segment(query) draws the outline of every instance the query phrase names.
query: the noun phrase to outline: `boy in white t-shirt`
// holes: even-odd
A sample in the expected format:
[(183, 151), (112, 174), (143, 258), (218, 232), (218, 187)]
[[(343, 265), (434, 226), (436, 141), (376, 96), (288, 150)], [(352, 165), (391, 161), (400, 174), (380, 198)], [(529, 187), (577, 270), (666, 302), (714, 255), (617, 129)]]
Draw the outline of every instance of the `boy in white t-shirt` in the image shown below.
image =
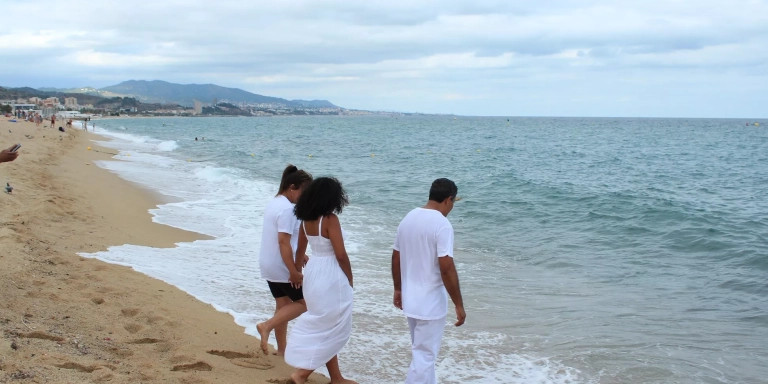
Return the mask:
[(452, 226), (446, 217), (453, 208), (457, 193), (455, 182), (441, 177), (432, 183), (427, 204), (423, 207), (414, 209), (407, 214), (398, 227), (392, 255), (392, 274), (394, 285), (394, 295), (393, 304), (404, 312), (407, 317), (411, 335), (412, 349), (412, 359), (405, 383), (432, 384), (436, 383), (435, 365), (443, 333), (447, 311), (446, 290), (454, 303), (457, 319), (455, 326), (463, 325), (466, 317), (456, 269), (453, 260), (453, 250), (454, 234)]
[(294, 259), (298, 241), (299, 222), (294, 213), (294, 205), (304, 189), (312, 180), (312, 176), (303, 170), (299, 170), (296, 166), (290, 165), (283, 172), (278, 193), (274, 199), (267, 204), (264, 214), (259, 262), (261, 277), (266, 280), (276, 303), (274, 317), (256, 325), (260, 335), (262, 351), (267, 355), (269, 334), (274, 328), (277, 345), (277, 354), (283, 356), (287, 342), (287, 323), (306, 311), (306, 306), (301, 288), (303, 276), (296, 268)]

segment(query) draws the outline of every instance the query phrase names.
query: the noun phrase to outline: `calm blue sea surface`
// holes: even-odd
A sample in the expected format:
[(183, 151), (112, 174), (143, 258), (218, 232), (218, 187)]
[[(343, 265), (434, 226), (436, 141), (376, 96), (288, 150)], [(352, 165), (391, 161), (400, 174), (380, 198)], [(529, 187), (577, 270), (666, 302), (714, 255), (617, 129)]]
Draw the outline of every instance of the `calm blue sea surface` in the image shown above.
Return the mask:
[(463, 198), (449, 215), (456, 232), (456, 259), (468, 314), (466, 326), (446, 328), (438, 369), (440, 383), (765, 383), (768, 377), (768, 124), (746, 126), (747, 121), (722, 119), (535, 118), (425, 116), (367, 117), (171, 118), (94, 120), (100, 144), (115, 149), (115, 160), (98, 163), (121, 176), (171, 197), (151, 213), (157, 222), (210, 235), (215, 239), (180, 244), (175, 249), (158, 249), (127, 244), (87, 256), (127, 265), (177, 286), (234, 317), (250, 334), (257, 335), (255, 324), (272, 315), (273, 301), (257, 270), (263, 206), (275, 195), (282, 170), (290, 162), (317, 176), (335, 176), (343, 182), (352, 203), (341, 215), (355, 276), (354, 332), (339, 359), (344, 373), (362, 383), (402, 383), (410, 358), (406, 320), (391, 304), (390, 255), (397, 224), (409, 210), (425, 203), (430, 182), (439, 176), (454, 179)]

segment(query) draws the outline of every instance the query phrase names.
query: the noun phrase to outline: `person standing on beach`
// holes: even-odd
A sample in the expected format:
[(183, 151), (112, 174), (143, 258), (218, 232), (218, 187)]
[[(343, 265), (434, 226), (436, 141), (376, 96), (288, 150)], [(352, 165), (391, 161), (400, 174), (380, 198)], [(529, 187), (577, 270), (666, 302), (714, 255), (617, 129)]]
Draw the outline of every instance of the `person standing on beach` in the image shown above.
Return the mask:
[(465, 321), (466, 315), (461, 294), (458, 275), (453, 260), (454, 230), (447, 217), (453, 208), (457, 193), (455, 182), (441, 177), (432, 183), (429, 193), (429, 199), (425, 206), (411, 210), (399, 224), (393, 248), (391, 265), (394, 288), (393, 304), (405, 313), (410, 330), (412, 349), (412, 359), (405, 382), (411, 384), (437, 384), (435, 366), (445, 325), (447, 310), (446, 290), (454, 304), (457, 320), (454, 326), (461, 326)]
[(323, 365), (328, 369), (332, 384), (356, 384), (356, 382), (344, 378), (339, 370), (338, 353), (349, 340), (352, 328), (353, 286), (353, 278), (350, 260), (345, 249), (341, 225), (337, 216), (348, 203), (348, 198), (340, 182), (336, 178), (322, 177), (313, 181), (302, 194), (295, 206), (295, 213), (298, 219), (302, 220), (296, 257), (296, 269), (301, 269), (306, 256), (307, 243), (311, 247), (312, 255), (304, 269), (303, 289), (307, 310), (296, 321), (292, 329), (285, 355), (285, 362), (298, 369), (290, 376), (294, 384), (303, 384), (314, 370)]
[(311, 175), (293, 165), (288, 165), (283, 172), (278, 194), (267, 205), (264, 213), (259, 264), (262, 278), (266, 279), (271, 292), (276, 302), (274, 317), (256, 325), (260, 336), (260, 345), (263, 352), (268, 354), (268, 341), (270, 333), (274, 329), (277, 342), (277, 354), (281, 356), (285, 353), (288, 323), (307, 310), (301, 287), (303, 277), (294, 259), (295, 252), (298, 241), (299, 222), (294, 213), (294, 205), (304, 189), (313, 180)]

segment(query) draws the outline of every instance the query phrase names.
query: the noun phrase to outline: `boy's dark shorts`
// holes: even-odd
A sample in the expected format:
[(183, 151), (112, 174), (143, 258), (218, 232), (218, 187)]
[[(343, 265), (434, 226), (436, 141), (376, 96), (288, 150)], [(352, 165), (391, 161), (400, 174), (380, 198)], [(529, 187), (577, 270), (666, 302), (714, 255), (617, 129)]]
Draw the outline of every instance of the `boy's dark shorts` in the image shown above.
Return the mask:
[(271, 292), (274, 298), (278, 298), (288, 296), (292, 301), (303, 300), (303, 292), (301, 288), (296, 288), (292, 287), (290, 283), (275, 282), (267, 281)]

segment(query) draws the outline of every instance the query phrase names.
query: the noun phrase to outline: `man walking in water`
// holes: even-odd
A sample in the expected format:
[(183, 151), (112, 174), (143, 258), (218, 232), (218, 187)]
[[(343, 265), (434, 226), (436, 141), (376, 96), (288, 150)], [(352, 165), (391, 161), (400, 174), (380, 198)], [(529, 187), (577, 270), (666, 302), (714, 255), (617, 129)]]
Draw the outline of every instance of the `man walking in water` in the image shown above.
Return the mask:
[(405, 383), (410, 384), (437, 384), (435, 365), (441, 342), (447, 313), (446, 290), (454, 305), (457, 318), (455, 326), (463, 325), (466, 317), (461, 294), (458, 275), (453, 260), (454, 230), (446, 217), (453, 208), (457, 193), (455, 182), (441, 177), (433, 182), (430, 189), (428, 202), (424, 207), (416, 208), (409, 212), (399, 225), (393, 248), (391, 267), (394, 286), (393, 304), (406, 315), (410, 330), (412, 347), (412, 359)]

